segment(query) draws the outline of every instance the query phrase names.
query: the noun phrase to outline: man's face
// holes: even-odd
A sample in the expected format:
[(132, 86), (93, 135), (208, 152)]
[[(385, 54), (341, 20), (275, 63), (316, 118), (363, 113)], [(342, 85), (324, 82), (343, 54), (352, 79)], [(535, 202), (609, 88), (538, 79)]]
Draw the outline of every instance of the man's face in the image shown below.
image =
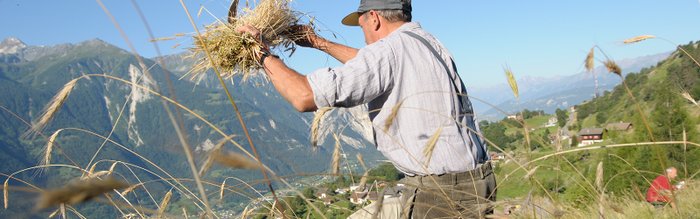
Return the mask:
[(674, 168), (672, 169), (668, 172), (668, 177), (669, 179), (673, 179), (677, 177), (677, 169)]

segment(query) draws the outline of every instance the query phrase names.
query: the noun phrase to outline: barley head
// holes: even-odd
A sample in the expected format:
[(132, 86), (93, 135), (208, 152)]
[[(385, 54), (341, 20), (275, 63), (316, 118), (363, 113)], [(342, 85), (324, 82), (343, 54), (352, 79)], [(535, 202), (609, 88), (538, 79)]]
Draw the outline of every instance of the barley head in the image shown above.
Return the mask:
[(638, 36), (624, 40), (623, 43), (626, 44), (631, 44), (643, 41), (648, 39), (657, 38), (653, 35), (642, 35)]

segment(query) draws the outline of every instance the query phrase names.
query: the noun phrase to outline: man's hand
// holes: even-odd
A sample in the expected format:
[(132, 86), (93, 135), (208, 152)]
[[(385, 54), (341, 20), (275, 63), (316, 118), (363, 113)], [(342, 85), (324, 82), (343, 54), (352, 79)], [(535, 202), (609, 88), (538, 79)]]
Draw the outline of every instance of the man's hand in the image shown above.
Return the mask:
[(237, 28), (236, 29), (237, 32), (242, 33), (246, 33), (251, 35), (262, 47), (263, 51), (265, 51), (269, 52), (269, 46), (265, 41), (262, 36), (261, 31), (254, 27), (249, 25), (245, 25)]
[(320, 49), (321, 43), (324, 39), (316, 34), (312, 27), (309, 25), (295, 25), (290, 28), (290, 31), (294, 33), (300, 37), (295, 39), (295, 43), (300, 46), (313, 48)]

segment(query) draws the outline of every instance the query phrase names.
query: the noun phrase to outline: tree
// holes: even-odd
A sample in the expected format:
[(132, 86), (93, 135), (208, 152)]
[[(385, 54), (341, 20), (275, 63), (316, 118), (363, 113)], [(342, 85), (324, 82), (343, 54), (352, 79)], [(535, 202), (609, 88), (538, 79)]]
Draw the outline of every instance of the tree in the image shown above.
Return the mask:
[(606, 122), (607, 118), (607, 113), (605, 112), (600, 112), (596, 113), (595, 119), (597, 124), (604, 124), (602, 123)]
[(578, 139), (576, 135), (572, 135), (574, 136), (571, 136), (571, 147), (576, 147), (578, 144)]
[(556, 114), (557, 122), (557, 123), (559, 127), (563, 127), (566, 125), (567, 119), (567, 111), (565, 110), (560, 109), (556, 109), (555, 114)]

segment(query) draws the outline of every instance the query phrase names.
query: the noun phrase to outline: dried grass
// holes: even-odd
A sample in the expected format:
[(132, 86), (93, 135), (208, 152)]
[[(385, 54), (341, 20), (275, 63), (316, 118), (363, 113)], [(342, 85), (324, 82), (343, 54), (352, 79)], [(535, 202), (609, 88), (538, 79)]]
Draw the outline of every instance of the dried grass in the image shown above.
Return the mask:
[(312, 121), (311, 128), (311, 143), (314, 148), (318, 146), (319, 134), (319, 130), (322, 122), (326, 114), (335, 108), (329, 107), (323, 107), (319, 109), (316, 112)]
[(642, 36), (638, 36), (624, 40), (623, 43), (626, 44), (631, 44), (643, 41), (648, 39), (657, 38), (653, 35), (640, 35)]
[(694, 105), (699, 106), (698, 102), (691, 96), (691, 94), (685, 91), (681, 93), (682, 97), (694, 104)]
[(47, 165), (50, 164), (51, 157), (51, 153), (53, 149), (55, 141), (57, 137), (62, 130), (63, 129), (59, 129), (50, 136), (45, 147), (44, 154), (43, 165)]
[(221, 182), (219, 194), (220, 196), (220, 200), (223, 200), (224, 194), (225, 184), (226, 180), (225, 180)]
[(374, 219), (378, 219), (381, 214), (381, 211), (383, 206), (384, 194), (385, 190), (382, 190), (378, 195), (377, 205), (375, 206), (374, 213), (373, 213), (371, 218)]
[(585, 67), (588, 72), (593, 72), (595, 65), (594, 60), (595, 62), (594, 55), (594, 51), (595, 47), (592, 47), (587, 55), (585, 62)]
[(216, 153), (218, 153), (225, 144), (232, 139), (236, 135), (231, 135), (221, 140), (212, 149), (207, 158), (200, 169), (199, 173), (198, 173), (200, 176), (205, 174), (210, 168), (212, 166), (213, 162), (211, 154)]
[(365, 171), (365, 172), (361, 178), (357, 188), (356, 191), (362, 191), (366, 185), (369, 175), (369, 171)]
[(130, 192), (134, 190), (134, 189), (140, 185), (137, 184), (135, 185), (130, 186), (121, 192), (120, 191), (121, 196), (125, 196)]
[(622, 77), (622, 71), (620, 67), (618, 66), (614, 60), (609, 59), (604, 62), (604, 64), (605, 66), (609, 72), (616, 74), (621, 77)]
[(223, 152), (220, 150), (218, 150), (211, 154), (211, 156), (213, 161), (222, 165), (233, 168), (240, 169), (257, 169), (260, 167), (258, 162), (249, 159), (245, 156), (237, 153), (231, 152)]
[(170, 201), (172, 194), (172, 190), (169, 190), (165, 195), (162, 200), (159, 206), (159, 209), (157, 213), (157, 218), (163, 218), (163, 215)]
[[(233, 23), (225, 23), (218, 22), (207, 26), (205, 33), (195, 39), (194, 48), (191, 49), (193, 57), (202, 57), (197, 60), (190, 73), (191, 78), (196, 79), (208, 70), (214, 68), (221, 68), (221, 76), (227, 79), (238, 74), (242, 75), (244, 79), (259, 72), (262, 68), (257, 54), (261, 54), (262, 46), (258, 41), (248, 34), (237, 33), (236, 28), (246, 25), (252, 26), (261, 31), (262, 38), (272, 47), (283, 46), (287, 48), (293, 48), (295, 39), (299, 37), (289, 29), (298, 22), (300, 13), (292, 10), (289, 5), (290, 0), (262, 0), (254, 9), (244, 8), (244, 14), (236, 18), (229, 18)], [(209, 51), (213, 60), (209, 60), (205, 54)]]
[(540, 165), (536, 166), (528, 171), (523, 177), (523, 179), (527, 179), (526, 180), (531, 178), (535, 173), (540, 166), (538, 166)]
[(435, 132), (428, 140), (424, 148), (423, 153), (423, 154), (426, 159), (425, 163), (424, 164), (426, 167), (429, 166), (431, 158), (432, 158), (432, 154), (434, 150), (440, 135), (442, 131), (442, 127), (439, 127)]
[(31, 129), (27, 134), (33, 137), (37, 132), (42, 132), (48, 123), (50, 122), (61, 107), (77, 84), (77, 81), (81, 78), (76, 78), (66, 83), (63, 87), (52, 99), (39, 117), (39, 120), (34, 123)]
[(81, 178), (84, 179), (93, 179), (109, 175), (112, 173), (109, 171), (100, 171), (92, 173), (91, 173)]
[(364, 162), (362, 154), (359, 153), (357, 154), (356, 155), (358, 161), (366, 172), (367, 168), (365, 162)]
[(341, 145), (339, 137), (334, 133), (333, 136), (335, 140), (335, 144), (334, 151), (332, 156), (331, 169), (331, 174), (335, 175), (339, 174), (340, 170), (341, 147)]
[(4, 206), (5, 209), (9, 208), (8, 207), (9, 189), (9, 177), (4, 183), (3, 188)]
[(385, 121), (384, 128), (384, 130), (386, 133), (394, 122), (395, 119), (398, 114), (399, 110), (401, 107), (403, 103), (403, 101), (401, 101), (395, 105), (392, 109), (392, 111)]
[(77, 180), (69, 183), (64, 187), (54, 190), (43, 191), (36, 206), (37, 211), (52, 206), (62, 204), (69, 204), (71, 205), (87, 201), (95, 197), (114, 190), (119, 189), (126, 188), (130, 185), (112, 178), (106, 179), (93, 179)]
[(595, 184), (599, 193), (598, 206), (599, 215), (603, 216), (604, 214), (604, 199), (603, 170), (603, 163), (602, 161), (598, 163), (596, 171)]
[(603, 163), (602, 161), (598, 163), (596, 171), (595, 184), (600, 193), (603, 193)]

